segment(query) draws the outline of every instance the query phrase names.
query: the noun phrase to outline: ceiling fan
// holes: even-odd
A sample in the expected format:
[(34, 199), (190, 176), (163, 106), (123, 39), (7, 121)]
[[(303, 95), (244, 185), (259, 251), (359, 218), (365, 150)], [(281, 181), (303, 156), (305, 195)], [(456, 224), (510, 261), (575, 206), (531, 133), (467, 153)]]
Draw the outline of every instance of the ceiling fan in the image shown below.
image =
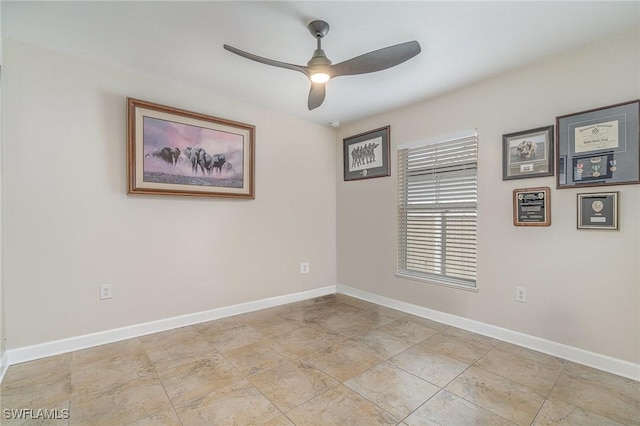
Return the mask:
[(311, 80), (311, 87), (308, 99), (308, 109), (312, 110), (318, 107), (323, 103), (326, 93), (325, 83), (331, 78), (348, 75), (364, 74), (384, 70), (403, 63), (421, 52), (421, 47), (417, 41), (411, 41), (391, 46), (370, 52), (339, 63), (334, 65), (327, 57), (321, 46), (321, 40), (328, 32), (330, 28), (329, 24), (321, 20), (316, 20), (308, 24), (309, 31), (317, 39), (317, 48), (306, 66), (286, 63), (258, 56), (224, 44), (226, 50), (251, 60), (269, 65), (301, 72)]

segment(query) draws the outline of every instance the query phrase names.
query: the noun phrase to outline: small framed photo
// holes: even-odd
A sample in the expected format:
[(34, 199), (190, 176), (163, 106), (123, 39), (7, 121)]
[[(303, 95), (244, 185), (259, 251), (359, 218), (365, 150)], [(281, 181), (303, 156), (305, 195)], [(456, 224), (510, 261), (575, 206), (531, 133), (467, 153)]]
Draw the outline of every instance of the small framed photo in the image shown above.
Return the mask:
[(240, 198), (254, 199), (254, 148), (255, 126), (135, 99), (128, 98), (128, 194)]
[(581, 193), (577, 194), (577, 229), (583, 229), (619, 230), (618, 219), (618, 196), (619, 192), (602, 192), (600, 193)]
[(640, 183), (640, 100), (623, 103), (556, 117), (556, 160), (558, 168), (565, 167), (565, 174), (558, 174), (557, 189)]
[(535, 177), (552, 176), (554, 175), (553, 149), (554, 145), (554, 125), (542, 127), (503, 135), (503, 180), (519, 179)]
[(550, 226), (551, 222), (550, 187), (537, 187), (535, 188), (514, 189), (513, 194), (513, 224), (516, 226)]
[(343, 139), (344, 177), (345, 181), (357, 180), (387, 176), (390, 176), (390, 166), (389, 162), (390, 146), (390, 125), (382, 128), (377, 129)]

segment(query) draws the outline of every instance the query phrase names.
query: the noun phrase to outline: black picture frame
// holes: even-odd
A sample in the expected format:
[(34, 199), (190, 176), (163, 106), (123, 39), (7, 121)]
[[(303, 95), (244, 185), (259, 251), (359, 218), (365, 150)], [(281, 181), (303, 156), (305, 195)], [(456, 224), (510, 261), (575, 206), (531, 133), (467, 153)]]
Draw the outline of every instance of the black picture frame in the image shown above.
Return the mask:
[(390, 165), (389, 161), (390, 149), (390, 126), (386, 126), (381, 128), (373, 130), (343, 139), (344, 181), (350, 181), (381, 177), (390, 176)]
[(618, 209), (619, 192), (615, 192), (583, 193), (577, 193), (577, 229), (619, 230)]
[(519, 179), (528, 178), (550, 176), (554, 176), (554, 126), (550, 125), (533, 129), (506, 134), (503, 135), (503, 180)]
[(551, 226), (551, 212), (550, 187), (535, 187), (533, 188), (513, 189), (513, 222), (514, 226)]
[(563, 165), (566, 169), (562, 177), (558, 174), (556, 185), (557, 189), (614, 185), (635, 184), (640, 183), (640, 99), (627, 102), (556, 117), (556, 162), (558, 169)]

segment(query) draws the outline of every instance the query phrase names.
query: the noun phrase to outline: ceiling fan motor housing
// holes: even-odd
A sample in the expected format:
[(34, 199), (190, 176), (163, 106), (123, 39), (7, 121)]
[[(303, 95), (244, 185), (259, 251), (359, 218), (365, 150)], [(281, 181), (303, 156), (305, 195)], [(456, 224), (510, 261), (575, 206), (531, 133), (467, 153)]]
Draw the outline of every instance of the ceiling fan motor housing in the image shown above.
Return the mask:
[(328, 23), (324, 21), (320, 20), (315, 20), (308, 24), (308, 28), (311, 34), (316, 38), (321, 38), (325, 36), (329, 31), (330, 27)]
[(329, 66), (333, 63), (326, 57), (326, 55), (323, 49), (316, 49), (312, 57), (307, 64), (307, 66), (311, 67), (322, 66)]

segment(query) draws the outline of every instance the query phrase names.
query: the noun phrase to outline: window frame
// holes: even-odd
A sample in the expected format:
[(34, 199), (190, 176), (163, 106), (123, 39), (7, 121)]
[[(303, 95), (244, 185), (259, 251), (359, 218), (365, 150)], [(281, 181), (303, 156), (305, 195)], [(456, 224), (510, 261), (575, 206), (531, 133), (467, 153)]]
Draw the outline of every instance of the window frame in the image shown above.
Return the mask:
[[(478, 291), (477, 267), (478, 263), (477, 253), (478, 205), (478, 131), (474, 129), (445, 136), (441, 136), (406, 144), (397, 145), (398, 160), (398, 236), (397, 277), (476, 292)], [(468, 170), (474, 170), (473, 175), (468, 174), (475, 179), (475, 200), (471, 206), (456, 208), (452, 215), (463, 215), (463, 211), (468, 210), (473, 218), (472, 227), (475, 231), (473, 252), (474, 263), (473, 280), (457, 278), (438, 273), (433, 273), (407, 268), (407, 242), (409, 234), (406, 230), (408, 226), (407, 212), (413, 210), (414, 215), (422, 210), (422, 214), (439, 216), (443, 219), (448, 211), (442, 209), (443, 202), (437, 207), (409, 208), (407, 200), (410, 196), (406, 187), (411, 178), (403, 162), (404, 156), (401, 152), (407, 150), (419, 150), (432, 145), (443, 145), (447, 143), (463, 142), (467, 139), (472, 139), (469, 142), (471, 151), (475, 150), (475, 157), (473, 162), (464, 162), (456, 163), (453, 173), (459, 172), (463, 173)], [(444, 240), (440, 239), (440, 250), (432, 256), (441, 259), (446, 255), (447, 240), (445, 235)], [(440, 163), (434, 162), (433, 166), (420, 169), (426, 173), (433, 173), (441, 176), (445, 174), (438, 171)], [(448, 228), (441, 226), (434, 231), (428, 236), (437, 239), (437, 233), (446, 233)], [(446, 176), (449, 180), (453, 174), (450, 171)], [(447, 265), (446, 259), (441, 266)], [(473, 164), (467, 169), (466, 164)], [(444, 242), (444, 252), (441, 250)], [(414, 170), (414, 184), (415, 182), (415, 168)]]

